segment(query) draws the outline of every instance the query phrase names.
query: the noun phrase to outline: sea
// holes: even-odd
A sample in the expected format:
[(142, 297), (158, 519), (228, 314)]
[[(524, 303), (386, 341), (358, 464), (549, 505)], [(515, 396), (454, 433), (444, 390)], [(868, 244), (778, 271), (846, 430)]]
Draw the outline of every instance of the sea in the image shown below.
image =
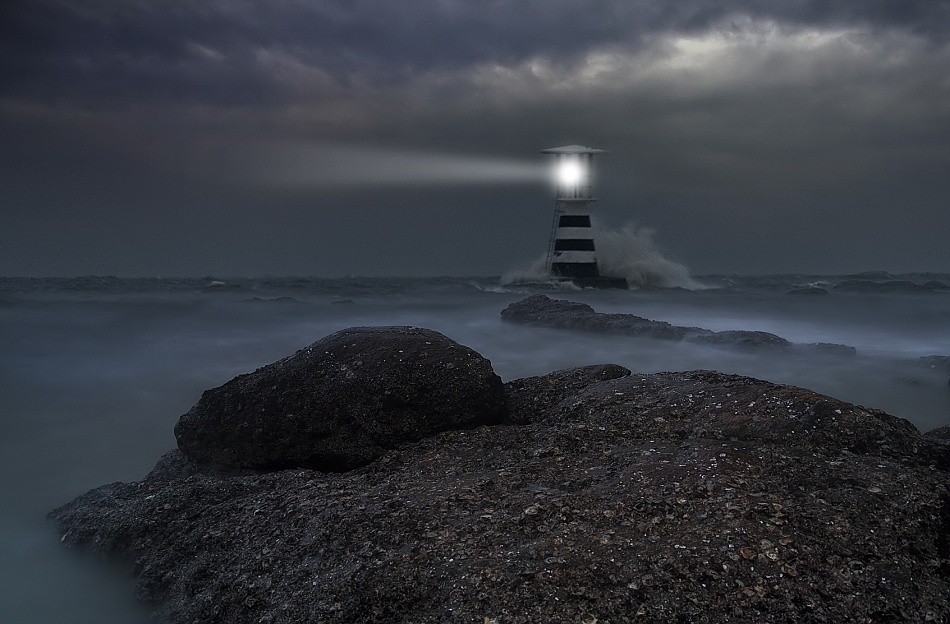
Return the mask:
[[(434, 329), (486, 356), (504, 381), (589, 364), (614, 362), (641, 372), (711, 369), (800, 386), (905, 418), (923, 431), (950, 423), (950, 368), (938, 356), (950, 356), (950, 289), (913, 288), (905, 284), (950, 283), (950, 274), (928, 273), (897, 275), (873, 273), (856, 275), (698, 276), (675, 288), (579, 289), (568, 283), (492, 277), (318, 279), (303, 277), (237, 278), (214, 276), (187, 279), (92, 277), (68, 278), (0, 278), (0, 623), (131, 624), (149, 621), (148, 609), (136, 602), (130, 571), (63, 548), (45, 514), (87, 490), (108, 482), (141, 480), (163, 453), (175, 447), (173, 426), (205, 390), (288, 355), (333, 332), (351, 326), (407, 325)], [(597, 311), (622, 313), (714, 330), (763, 330), (797, 343), (838, 343), (856, 348), (854, 357), (733, 349), (504, 323), (499, 312), (511, 303), (535, 293), (587, 303)], [(874, 284), (897, 283), (894, 287), (835, 288), (850, 279)]]

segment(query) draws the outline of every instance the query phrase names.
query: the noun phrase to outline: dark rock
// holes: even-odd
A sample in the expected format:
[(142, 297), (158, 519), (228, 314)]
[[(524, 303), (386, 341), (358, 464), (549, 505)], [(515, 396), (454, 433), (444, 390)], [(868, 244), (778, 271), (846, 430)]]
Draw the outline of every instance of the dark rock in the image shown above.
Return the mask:
[(787, 294), (797, 296), (822, 296), (831, 294), (824, 288), (813, 286), (806, 286), (804, 287), (797, 287), (787, 292)]
[(788, 347), (793, 344), (787, 340), (769, 332), (741, 330), (729, 330), (725, 331), (702, 333), (691, 336), (692, 341), (723, 346), (731, 346), (746, 349), (754, 349), (764, 347)]
[(931, 439), (943, 441), (950, 443), (950, 425), (946, 425), (930, 430), (923, 435)]
[(527, 324), (592, 331), (598, 331), (653, 338), (681, 340), (688, 334), (707, 331), (700, 328), (677, 327), (663, 321), (655, 321), (629, 314), (603, 314), (595, 312), (589, 305), (565, 300), (556, 300), (543, 295), (532, 295), (521, 301), (513, 303), (501, 312), (503, 320)]
[(222, 477), (245, 476), (258, 474), (262, 471), (249, 468), (238, 468), (212, 463), (202, 463), (190, 458), (177, 448), (162, 455), (155, 466), (145, 477), (145, 481), (169, 481), (186, 478), (195, 475), (200, 475), (212, 477)]
[(537, 422), (560, 423), (582, 420), (590, 424), (618, 427), (618, 422), (646, 437), (658, 439), (706, 439), (759, 440), (812, 451), (824, 452), (828, 450), (901, 457), (906, 461), (929, 462), (950, 466), (950, 452), (928, 445), (910, 422), (876, 410), (863, 408), (804, 389), (716, 371), (693, 371), (681, 373), (634, 374), (587, 387), (541, 415)]
[[(777, 335), (762, 331), (732, 330), (716, 332), (697, 327), (676, 326), (666, 322), (652, 320), (629, 314), (607, 314), (595, 312), (589, 305), (563, 300), (555, 300), (543, 295), (533, 295), (523, 300), (511, 304), (500, 313), (504, 320), (532, 325), (608, 333), (647, 338), (695, 342), (720, 347), (744, 349), (787, 349), (793, 346), (791, 342)], [(808, 345), (813, 352), (842, 354), (854, 348), (843, 345)]]
[(942, 290), (949, 287), (941, 282), (933, 281), (929, 281), (923, 284), (919, 284), (906, 280), (875, 281), (864, 279), (849, 279), (838, 283), (834, 286), (834, 290), (858, 292), (884, 292), (888, 293), (901, 292), (913, 293), (916, 292), (931, 292), (935, 290)]
[(922, 436), (906, 421), (802, 389), (706, 371), (628, 375), (618, 366), (580, 368), (507, 384), (508, 403), (531, 424), (447, 431), (388, 451), (373, 464), (342, 474), (299, 469), (240, 475), (211, 474), (177, 454), (164, 457), (165, 468), (139, 484), (107, 484), (52, 512), (65, 544), (136, 563), (139, 596), (170, 622), (238, 623), (247, 622), (602, 622), (741, 621), (745, 622), (946, 621), (950, 616), (950, 478), (946, 458), (950, 445)]
[(798, 344), (794, 345), (796, 351), (826, 356), (849, 357), (856, 356), (857, 352), (856, 348), (851, 346), (834, 343), (807, 343), (805, 344)]
[(630, 375), (631, 371), (619, 365), (609, 364), (582, 367), (558, 371), (542, 376), (519, 379), (505, 383), (505, 390), (508, 409), (508, 421), (519, 424), (526, 424), (538, 420), (542, 414), (568, 397), (573, 395), (593, 384)]
[(295, 467), (343, 470), (366, 464), (398, 444), (450, 429), (459, 429), (500, 422), (504, 415), (503, 383), (492, 370), (490, 362), (472, 350), (432, 330), (404, 327), (350, 328), (331, 335), (289, 357), (232, 380), (222, 386), (205, 392), (197, 404), (177, 422), (175, 433), (179, 448), (193, 460), (243, 468), (273, 469)]

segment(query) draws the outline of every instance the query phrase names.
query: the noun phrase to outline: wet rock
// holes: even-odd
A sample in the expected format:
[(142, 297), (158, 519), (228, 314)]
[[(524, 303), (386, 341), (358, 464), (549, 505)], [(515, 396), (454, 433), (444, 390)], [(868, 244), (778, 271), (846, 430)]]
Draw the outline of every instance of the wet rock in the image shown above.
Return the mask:
[(924, 435), (931, 439), (942, 441), (950, 443), (950, 425), (946, 425), (931, 430), (925, 433)]
[(826, 356), (847, 357), (852, 357), (858, 354), (855, 347), (834, 343), (807, 343), (805, 344), (794, 344), (795, 350), (801, 353), (808, 353)]
[(921, 435), (906, 421), (798, 388), (708, 371), (628, 375), (624, 368), (607, 364), (508, 382), (508, 405), (528, 423), (446, 431), (387, 451), (372, 464), (344, 473), (300, 469), (226, 474), (172, 452), (144, 482), (98, 487), (52, 513), (66, 544), (134, 563), (141, 596), (168, 622), (436, 622), (753, 621), (760, 622), (945, 621), (950, 617), (950, 486), (945, 443)]
[(628, 429), (644, 437), (673, 440), (701, 438), (705, 439), (756, 440), (814, 452), (850, 453), (900, 457), (907, 461), (936, 464), (950, 468), (950, 450), (929, 443), (909, 421), (889, 415), (881, 411), (857, 406), (806, 389), (713, 371), (692, 371), (677, 373), (635, 374), (589, 386), (540, 414), (537, 422), (552, 423), (583, 421), (617, 430)]
[(400, 443), (450, 429), (460, 429), (501, 422), (504, 414), (503, 382), (493, 372), (489, 360), (435, 331), (410, 327), (351, 328), (331, 335), (291, 356), (205, 392), (197, 404), (179, 420), (174, 430), (180, 451), (194, 460), (241, 468), (273, 469), (294, 467), (345, 470), (368, 463)]
[(524, 424), (536, 421), (548, 410), (552, 408), (568, 397), (576, 394), (587, 387), (602, 381), (629, 376), (632, 372), (620, 365), (608, 364), (582, 367), (558, 371), (542, 376), (518, 379), (505, 383), (505, 389), (509, 422)]
[(789, 350), (794, 347), (796, 351), (817, 354), (852, 355), (857, 351), (851, 346), (825, 343), (809, 345), (796, 345), (785, 339), (769, 332), (742, 330), (713, 331), (697, 327), (676, 326), (666, 322), (647, 319), (630, 314), (607, 314), (595, 312), (588, 304), (552, 299), (544, 295), (533, 295), (521, 301), (513, 303), (500, 313), (502, 318), (507, 321), (531, 325), (600, 332), (647, 338), (694, 342), (712, 346), (748, 350)]
[(504, 320), (519, 323), (561, 328), (614, 333), (651, 338), (681, 340), (690, 334), (703, 333), (712, 333), (700, 328), (674, 326), (666, 322), (652, 320), (629, 314), (604, 314), (595, 312), (589, 305), (565, 300), (552, 299), (544, 295), (532, 295), (521, 301), (511, 304), (500, 313)]
[(936, 290), (945, 290), (949, 288), (946, 284), (933, 280), (920, 284), (907, 280), (898, 280), (876, 281), (865, 279), (849, 279), (838, 283), (834, 286), (834, 290), (856, 292), (884, 292), (888, 293), (901, 292), (913, 293), (922, 292), (932, 292)]
[[(166, 453), (142, 482), (102, 485), (50, 513), (66, 544), (127, 563), (137, 576), (139, 597), (153, 606), (157, 619), (174, 623), (329, 622), (333, 623), (440, 622), (753, 621), (760, 622), (947, 621), (950, 610), (950, 426), (921, 435), (908, 421), (800, 388), (711, 371), (643, 374), (612, 364), (574, 368), (501, 384), (485, 358), (433, 331), (413, 328), (355, 328), (336, 333), (289, 357), (209, 391), (176, 427), (180, 449)], [(586, 318), (596, 312), (568, 303), (567, 312)]]
[(691, 341), (707, 344), (731, 346), (743, 349), (756, 349), (764, 347), (791, 347), (791, 342), (772, 333), (761, 331), (735, 330), (715, 332), (704, 332), (690, 336)]

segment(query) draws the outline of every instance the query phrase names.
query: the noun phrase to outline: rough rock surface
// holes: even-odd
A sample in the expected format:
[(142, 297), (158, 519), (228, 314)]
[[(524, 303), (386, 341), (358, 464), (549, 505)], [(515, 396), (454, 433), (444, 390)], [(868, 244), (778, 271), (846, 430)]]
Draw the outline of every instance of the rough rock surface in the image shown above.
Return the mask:
[(923, 436), (906, 421), (797, 388), (711, 371), (635, 375), (620, 367), (606, 364), (509, 382), (506, 389), (510, 424), (449, 431), (392, 448), (371, 464), (345, 473), (298, 469), (263, 472), (198, 463), (173, 450), (143, 482), (100, 486), (51, 513), (67, 544), (131, 562), (139, 579), (139, 597), (153, 604), (158, 616), (173, 622), (475, 622), (739, 622), (948, 621), (950, 611), (950, 444)]
[(332, 334), (289, 357), (232, 380), (219, 387), (205, 392), (196, 405), (174, 427), (179, 449), (195, 460), (237, 467), (264, 468), (308, 467), (329, 470), (345, 470), (366, 464), (403, 441), (414, 440), (448, 429), (461, 429), (500, 422), (504, 414), (503, 384), (484, 357), (433, 330), (407, 327), (350, 328)]
[(629, 314), (609, 313), (598, 313), (586, 304), (564, 300), (552, 299), (544, 295), (532, 295), (518, 302), (513, 303), (500, 313), (505, 321), (534, 325), (618, 334), (639, 337), (679, 341), (683, 340), (723, 347), (746, 349), (785, 349), (791, 351), (804, 351), (810, 354), (841, 355), (848, 356), (856, 354), (854, 347), (832, 343), (795, 344), (770, 332), (741, 330), (713, 331), (697, 327), (678, 326)]
[(931, 430), (925, 433), (924, 435), (931, 439), (939, 440), (950, 443), (950, 425), (946, 425)]
[(848, 279), (835, 284), (834, 289), (840, 291), (871, 292), (905, 292), (909, 293), (918, 292), (930, 292), (950, 289), (950, 286), (935, 280), (928, 281), (920, 284), (907, 280), (895, 280), (877, 281), (865, 279)]
[(548, 375), (518, 379), (505, 383), (505, 391), (508, 410), (507, 421), (517, 424), (526, 424), (540, 419), (542, 415), (568, 397), (576, 394), (591, 385), (599, 382), (628, 376), (632, 372), (624, 367), (612, 364), (581, 367), (553, 372)]

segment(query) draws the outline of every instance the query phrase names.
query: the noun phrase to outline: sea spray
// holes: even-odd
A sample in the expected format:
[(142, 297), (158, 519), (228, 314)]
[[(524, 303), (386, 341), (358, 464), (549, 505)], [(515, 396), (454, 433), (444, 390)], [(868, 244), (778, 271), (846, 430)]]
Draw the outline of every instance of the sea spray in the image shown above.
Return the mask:
[[(593, 221), (593, 231), (600, 273), (604, 276), (625, 278), (631, 288), (643, 287), (682, 288), (693, 290), (702, 289), (703, 285), (692, 278), (687, 267), (665, 257), (653, 238), (655, 231), (648, 228), (637, 228), (634, 223), (629, 223), (616, 230), (608, 229)], [(574, 286), (569, 282), (553, 280), (548, 270), (546, 255), (542, 255), (525, 268), (515, 269), (504, 274), (500, 280), (503, 285), (523, 283), (549, 283), (553, 286), (560, 284)]]
[(546, 254), (538, 257), (534, 260), (527, 267), (514, 269), (503, 274), (500, 281), (503, 286), (509, 286), (521, 284), (526, 284), (534, 286), (544, 284), (553, 289), (562, 290), (580, 290), (578, 286), (569, 281), (557, 279), (551, 276), (547, 266), (547, 258)]
[(653, 238), (655, 231), (649, 228), (637, 228), (634, 223), (625, 224), (618, 230), (609, 230), (594, 222), (594, 232), (599, 268), (602, 275), (625, 278), (631, 287), (647, 286), (696, 290), (704, 287), (692, 278), (687, 267), (665, 257)]

